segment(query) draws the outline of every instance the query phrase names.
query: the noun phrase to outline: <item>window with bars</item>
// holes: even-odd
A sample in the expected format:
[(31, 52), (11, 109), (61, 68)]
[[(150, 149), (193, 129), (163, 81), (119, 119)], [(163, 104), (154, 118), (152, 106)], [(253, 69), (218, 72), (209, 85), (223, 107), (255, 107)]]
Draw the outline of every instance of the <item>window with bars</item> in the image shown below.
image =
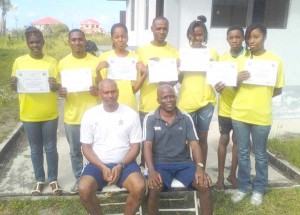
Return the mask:
[(265, 24), (267, 28), (286, 28), (287, 24), (288, 11), (289, 5), (289, 0), (213, 0), (212, 12), (212, 16), (211, 27), (228, 27), (234, 24), (238, 24), (245, 27), (254, 22), (261, 22)]

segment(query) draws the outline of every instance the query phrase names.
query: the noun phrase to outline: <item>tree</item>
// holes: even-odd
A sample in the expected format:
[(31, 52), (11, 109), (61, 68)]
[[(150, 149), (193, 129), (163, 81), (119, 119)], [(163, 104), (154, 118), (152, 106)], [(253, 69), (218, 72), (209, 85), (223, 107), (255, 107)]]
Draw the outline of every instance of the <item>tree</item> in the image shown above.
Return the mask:
[(12, 5), (10, 1), (11, 0), (0, 0), (0, 6), (2, 13), (1, 13), (0, 30), (0, 35), (5, 35), (6, 33), (6, 20), (7, 12), (11, 9)]

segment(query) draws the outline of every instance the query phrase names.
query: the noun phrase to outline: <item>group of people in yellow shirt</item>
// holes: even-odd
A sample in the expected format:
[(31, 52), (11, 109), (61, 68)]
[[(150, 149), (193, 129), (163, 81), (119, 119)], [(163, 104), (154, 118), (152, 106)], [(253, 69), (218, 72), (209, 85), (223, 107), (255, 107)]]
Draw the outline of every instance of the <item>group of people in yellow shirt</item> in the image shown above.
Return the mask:
[[(98, 58), (86, 52), (85, 47), (86, 40), (83, 32), (78, 29), (74, 29), (69, 32), (69, 43), (72, 52), (57, 63), (55, 59), (43, 53), (43, 46), (45, 42), (41, 31), (33, 27), (29, 27), (25, 32), (27, 44), (30, 50), (29, 54), (20, 57), (15, 60), (12, 71), (11, 86), (17, 91), (17, 70), (47, 70), (49, 74), (50, 93), (19, 93), (20, 113), (20, 118), (23, 123), (25, 131), (28, 137), (35, 176), (36, 185), (32, 192), (33, 195), (41, 195), (45, 184), (45, 174), (43, 164), (43, 147), (45, 151), (48, 168), (48, 180), (54, 194), (59, 195), (63, 192), (57, 181), (58, 161), (56, 132), (58, 121), (58, 113), (57, 100), (58, 96), (65, 98), (64, 118), (65, 132), (70, 148), (70, 155), (75, 182), (70, 193), (78, 193), (78, 184), (83, 165), (83, 159), (80, 140), (80, 126), (82, 117), (85, 111), (101, 102), (97, 95), (97, 84), (108, 76), (108, 59), (112, 57), (131, 58), (138, 59), (136, 81), (126, 80), (116, 80), (119, 91), (119, 103), (124, 104), (139, 112), (142, 122), (146, 114), (156, 109), (159, 105), (157, 101), (157, 90), (161, 83), (150, 83), (148, 77), (148, 59), (176, 58), (179, 66), (179, 54), (177, 50), (165, 41), (169, 31), (169, 21), (163, 17), (158, 17), (153, 20), (151, 29), (153, 34), (153, 39), (149, 44), (139, 47), (136, 52), (127, 50), (128, 32), (126, 26), (120, 23), (114, 24), (111, 29), (112, 50), (104, 53)], [(211, 61), (233, 61), (238, 63), (237, 87), (229, 87), (220, 82), (213, 86), (207, 84), (205, 71), (194, 72), (184, 71), (179, 71), (179, 81), (181, 85), (178, 97), (178, 105), (179, 109), (190, 114), (194, 123), (202, 150), (203, 164), (206, 165), (207, 149), (207, 136), (215, 105), (218, 103), (218, 118), (221, 136), (219, 141), (218, 156), (219, 175), (215, 187), (217, 191), (224, 192), (224, 172), (226, 149), (230, 139), (230, 133), (233, 129), (233, 146), (232, 167), (228, 179), (237, 190), (232, 196), (232, 202), (240, 202), (248, 193), (253, 192), (250, 202), (254, 205), (260, 205), (267, 186), (268, 178), (267, 140), (272, 122), (272, 97), (279, 95), (284, 84), (283, 64), (280, 58), (263, 47), (267, 34), (266, 27), (260, 23), (254, 23), (247, 27), (245, 35), (242, 27), (237, 25), (229, 26), (227, 33), (227, 41), (230, 46), (229, 51), (219, 57), (215, 49), (207, 47), (208, 32), (205, 23), (207, 17), (199, 16), (189, 26), (187, 30), (187, 38), (189, 42), (189, 48), (195, 49), (199, 48), (208, 49)], [(250, 77), (250, 73), (244, 70), (245, 59), (276, 61), (278, 65), (277, 77), (275, 86), (266, 86), (242, 83)], [(93, 85), (89, 91), (68, 93), (66, 88), (61, 87), (60, 72), (71, 69), (75, 76), (77, 70), (89, 68), (93, 76)], [(252, 180), (250, 176), (250, 147), (251, 143), (255, 156), (255, 163), (256, 177)], [(167, 82), (174, 87), (177, 82)], [(135, 96), (138, 91), (140, 95), (139, 99)], [(242, 47), (245, 39), (246, 46)], [(237, 165), (239, 168), (236, 176)], [(217, 103), (217, 95), (220, 95)]]

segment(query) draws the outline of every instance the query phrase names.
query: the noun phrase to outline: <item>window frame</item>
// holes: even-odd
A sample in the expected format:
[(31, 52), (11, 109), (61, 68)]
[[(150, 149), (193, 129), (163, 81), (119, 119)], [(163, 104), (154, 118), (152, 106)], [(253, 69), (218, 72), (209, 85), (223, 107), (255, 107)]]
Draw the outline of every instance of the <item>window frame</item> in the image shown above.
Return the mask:
[(149, 0), (145, 0), (145, 18), (144, 29), (147, 30), (149, 29)]
[(131, 12), (131, 18), (130, 22), (131, 20), (130, 26), (130, 30), (133, 31), (135, 30), (135, 4), (136, 6), (135, 2), (136, 4), (135, 0), (131, 0), (130, 2), (131, 2), (130, 8)]

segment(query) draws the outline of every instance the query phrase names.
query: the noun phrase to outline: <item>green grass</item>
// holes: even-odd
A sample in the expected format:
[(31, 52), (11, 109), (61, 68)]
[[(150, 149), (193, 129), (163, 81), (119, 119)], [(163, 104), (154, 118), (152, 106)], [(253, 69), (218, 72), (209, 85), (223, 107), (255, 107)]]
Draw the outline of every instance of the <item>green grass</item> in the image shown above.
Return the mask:
[(1, 108), (0, 117), (0, 144), (3, 139), (7, 136), (16, 125), (19, 119), (18, 112), (18, 105), (17, 96), (15, 92), (11, 90), (9, 83), (12, 65), (15, 58), (25, 53), (25, 49), (0, 49), (0, 57), (1, 61), (0, 66), (0, 110)]
[(0, 214), (16, 214), (25, 215), (29, 214), (33, 215), (44, 214), (62, 214), (66, 215), (79, 214), (86, 214), (84, 210), (81, 206), (79, 199), (77, 198), (67, 199), (69, 198), (49, 198), (42, 200), (36, 200), (26, 199), (22, 200), (18, 199), (10, 199), (0, 200)]
[(226, 194), (214, 193), (214, 213), (220, 215), (246, 215), (244, 214), (251, 215), (269, 215), (274, 214), (295, 215), (299, 214), (300, 208), (299, 204), (300, 194), (300, 188), (283, 188), (281, 189), (274, 189), (268, 190), (263, 200), (263, 204), (259, 207), (255, 207), (250, 204), (250, 196), (248, 196), (239, 203), (235, 204), (231, 203), (230, 194)]
[(299, 168), (300, 168), (300, 137), (292, 137), (284, 139), (274, 138), (269, 139), (268, 144), (268, 149), (279, 158), (282, 159), (286, 160), (293, 165)]
[[(300, 188), (283, 188), (281, 189), (274, 189), (268, 190), (264, 198), (263, 204), (259, 207), (255, 207), (250, 204), (250, 196), (245, 198), (242, 202), (235, 204), (231, 203), (230, 194), (226, 193), (213, 193), (214, 205), (214, 214), (217, 215), (269, 215), (274, 214), (295, 215), (299, 214), (300, 208), (299, 202), (300, 196)], [(35, 215), (42, 214), (65, 215), (83, 215), (87, 214), (81, 205), (78, 197), (73, 197), (69, 198), (65, 197), (51, 197), (43, 200), (33, 200), (32, 198), (16, 199), (0, 199), (0, 214), (6, 215), (11, 214), (28, 214)], [(103, 211), (106, 213), (114, 213), (122, 211), (122, 207), (111, 205), (103, 207)], [(116, 195), (110, 198), (100, 198), (102, 203), (118, 202), (121, 198), (123, 201), (125, 197), (121, 195)], [(177, 212), (175, 213), (184, 215), (188, 212)], [(180, 202), (184, 205), (187, 202)]]

